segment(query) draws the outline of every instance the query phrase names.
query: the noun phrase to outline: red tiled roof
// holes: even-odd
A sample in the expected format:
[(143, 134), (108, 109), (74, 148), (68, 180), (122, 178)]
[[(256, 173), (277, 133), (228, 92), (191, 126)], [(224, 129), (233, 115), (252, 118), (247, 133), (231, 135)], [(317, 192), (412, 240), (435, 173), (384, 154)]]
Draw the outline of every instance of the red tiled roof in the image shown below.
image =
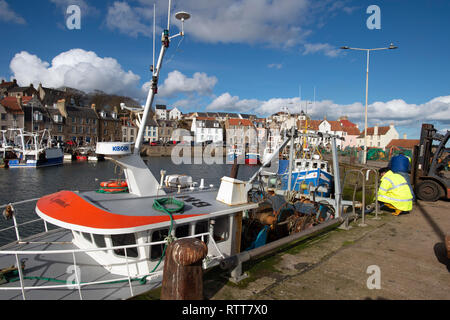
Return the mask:
[[(320, 120), (308, 120), (307, 123), (307, 128), (310, 130), (318, 131), (319, 130), (319, 126), (322, 121)], [(304, 120), (301, 120), (297, 121), (297, 126), (299, 130), (304, 130), (306, 125), (306, 121)]]
[(359, 136), (360, 134), (360, 132), (358, 128), (356, 127), (345, 127), (344, 126), (343, 131), (347, 133), (347, 135), (355, 136)]
[(12, 82), (2, 82), (4, 83), (0, 83), (0, 88), (7, 88), (11, 86), (16, 85), (16, 83)]
[(29, 103), (31, 99), (32, 101), (33, 97), (29, 96), (23, 96), (22, 99), (22, 104), (25, 105)]
[(347, 128), (348, 127), (355, 127), (356, 129), (357, 125), (348, 120), (344, 119), (342, 120), (340, 120), (340, 122), (342, 125), (343, 126)]
[(24, 114), (24, 113), (21, 106), (18, 103), (18, 101), (16, 97), (5, 97), (4, 99), (0, 101), (0, 104), (8, 111), (14, 114)]
[(228, 124), (231, 126), (253, 126), (253, 124), (250, 120), (246, 119), (228, 119)]
[(340, 121), (332, 121), (326, 120), (330, 123), (331, 127), (331, 131), (337, 132), (338, 131), (344, 131), (343, 125), (342, 125)]
[(408, 149), (413, 149), (414, 146), (419, 145), (420, 141), (421, 140), (403, 139), (394, 139), (385, 147), (388, 148), (388, 149), (394, 146), (397, 147)]
[(207, 120), (214, 121), (217, 119), (210, 117), (197, 117), (196, 120), (201, 121), (205, 121)]

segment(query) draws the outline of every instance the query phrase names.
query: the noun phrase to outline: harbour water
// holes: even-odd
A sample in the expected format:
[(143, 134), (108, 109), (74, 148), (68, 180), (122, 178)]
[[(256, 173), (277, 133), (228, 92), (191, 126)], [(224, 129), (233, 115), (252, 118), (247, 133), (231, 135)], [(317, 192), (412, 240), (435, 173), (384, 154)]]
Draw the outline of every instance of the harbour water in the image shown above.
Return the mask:
[[(0, 178), (1, 189), (0, 196), (0, 205), (12, 203), (37, 198), (63, 190), (78, 191), (85, 191), (98, 190), (101, 182), (120, 177), (121, 172), (112, 161), (96, 162), (78, 162), (66, 163), (60, 166), (36, 169), (0, 169)], [(221, 164), (203, 165), (175, 165), (170, 158), (158, 157), (156, 158), (143, 158), (158, 181), (161, 177), (161, 170), (165, 170), (169, 174), (183, 174), (192, 176), (194, 182), (200, 183), (200, 179), (205, 179), (205, 186), (213, 185), (218, 189), (222, 176), (230, 176), (232, 165)], [(16, 207), (16, 217), (18, 224), (38, 218), (34, 212), (35, 202)], [(259, 167), (241, 165), (238, 178), (242, 180), (248, 179), (257, 171)], [(0, 234), (0, 246), (15, 240), (16, 236), (13, 229)], [(25, 226), (20, 236), (25, 236), (35, 232), (37, 228), (42, 229), (42, 223)], [(11, 221), (7, 221), (0, 216), (0, 230), (13, 225)]]

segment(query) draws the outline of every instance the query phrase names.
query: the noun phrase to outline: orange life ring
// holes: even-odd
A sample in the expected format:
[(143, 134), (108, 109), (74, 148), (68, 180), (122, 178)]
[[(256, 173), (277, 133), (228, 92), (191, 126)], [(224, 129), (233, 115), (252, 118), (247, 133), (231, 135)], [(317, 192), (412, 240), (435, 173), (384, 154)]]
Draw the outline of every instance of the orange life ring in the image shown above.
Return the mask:
[(107, 189), (103, 188), (99, 191), (101, 191), (101, 193), (122, 193), (128, 191), (128, 189), (126, 188), (119, 188)]
[(111, 181), (103, 182), (99, 185), (103, 188), (127, 188), (128, 186), (127, 182), (125, 181), (117, 180), (113, 180), (115, 181)]

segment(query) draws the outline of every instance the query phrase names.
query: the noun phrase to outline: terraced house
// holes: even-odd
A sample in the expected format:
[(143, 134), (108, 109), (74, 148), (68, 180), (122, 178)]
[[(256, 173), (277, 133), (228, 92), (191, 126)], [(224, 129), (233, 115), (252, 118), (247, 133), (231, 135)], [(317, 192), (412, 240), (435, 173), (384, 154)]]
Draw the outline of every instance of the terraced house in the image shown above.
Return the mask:
[(0, 126), (1, 130), (13, 129), (18, 128), (24, 128), (24, 113), (22, 107), (22, 99), (19, 97), (4, 97), (0, 102)]
[(122, 141), (122, 123), (119, 117), (118, 108), (106, 105), (99, 111), (94, 104), (91, 109), (91, 110), (95, 111), (98, 116), (99, 125), (98, 128), (98, 141), (103, 142)]
[(87, 144), (90, 145), (95, 145), (98, 140), (98, 132), (99, 120), (96, 111), (87, 107), (80, 107), (75, 105), (74, 101), (68, 102), (64, 99), (58, 101), (57, 106), (62, 118), (58, 118), (58, 113), (52, 113), (53, 119), (63, 120), (61, 122), (57, 121), (57, 125), (63, 125), (63, 130), (62, 135), (64, 141), (70, 140), (75, 142), (79, 145)]

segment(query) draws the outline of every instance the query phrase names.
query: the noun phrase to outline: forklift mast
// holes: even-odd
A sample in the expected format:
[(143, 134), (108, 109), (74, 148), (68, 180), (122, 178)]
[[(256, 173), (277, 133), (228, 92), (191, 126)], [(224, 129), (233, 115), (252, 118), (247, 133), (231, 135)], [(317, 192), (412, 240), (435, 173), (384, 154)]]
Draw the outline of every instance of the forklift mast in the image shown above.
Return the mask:
[[(421, 134), (419, 145), (414, 147), (411, 169), (411, 183), (414, 187), (418, 198), (427, 201), (436, 201), (442, 197), (450, 198), (450, 181), (447, 170), (450, 159), (449, 153), (450, 149), (445, 147), (450, 137), (450, 130), (444, 135), (438, 133), (432, 124), (423, 124)], [(432, 143), (437, 141), (438, 145)]]

